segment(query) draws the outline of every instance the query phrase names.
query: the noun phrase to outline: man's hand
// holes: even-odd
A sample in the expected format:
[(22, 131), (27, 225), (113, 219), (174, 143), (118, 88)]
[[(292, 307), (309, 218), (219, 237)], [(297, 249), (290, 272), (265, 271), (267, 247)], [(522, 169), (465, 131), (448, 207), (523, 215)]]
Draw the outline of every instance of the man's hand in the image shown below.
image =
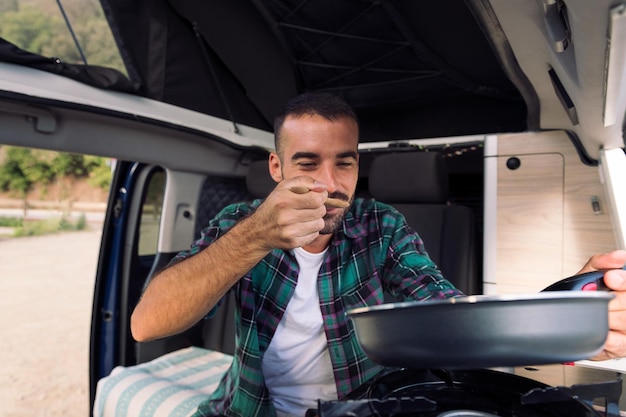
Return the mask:
[(622, 250), (617, 250), (609, 253), (594, 255), (578, 273), (589, 272), (602, 269), (608, 270), (604, 275), (604, 280), (607, 287), (614, 291), (615, 299), (611, 300), (609, 304), (609, 334), (604, 349), (600, 354), (593, 358), (595, 360), (603, 360), (621, 357), (626, 357), (626, 270), (621, 269), (626, 263), (626, 251)]
[[(263, 224), (263, 240), (266, 247), (270, 250), (275, 248), (288, 249), (305, 246), (317, 238), (324, 225), (323, 217), (326, 213), (325, 202), (328, 196), (326, 185), (309, 177), (298, 177), (280, 182), (254, 214), (256, 225)], [(311, 190), (303, 193), (302, 190)]]
[[(309, 177), (300, 177), (281, 182), (254, 213), (241, 221), (220, 238), (194, 256), (188, 258), (162, 271), (153, 278), (142, 296), (131, 317), (131, 329), (133, 337), (138, 341), (145, 341), (176, 334), (190, 327), (207, 314), (225, 293), (248, 271), (275, 248), (290, 249), (302, 246), (313, 241), (324, 226), (323, 217), (326, 213), (325, 201), (327, 196), (326, 185), (318, 182)], [(294, 186), (305, 187), (310, 191), (300, 194), (289, 189)]]

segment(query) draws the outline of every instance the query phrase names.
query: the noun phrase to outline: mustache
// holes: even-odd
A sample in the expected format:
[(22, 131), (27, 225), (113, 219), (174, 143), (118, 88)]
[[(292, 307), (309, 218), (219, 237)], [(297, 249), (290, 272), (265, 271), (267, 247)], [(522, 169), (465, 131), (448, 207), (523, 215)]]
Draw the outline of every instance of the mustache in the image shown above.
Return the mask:
[(334, 192), (328, 194), (328, 197), (345, 201), (350, 201), (350, 197), (347, 195), (341, 192)]

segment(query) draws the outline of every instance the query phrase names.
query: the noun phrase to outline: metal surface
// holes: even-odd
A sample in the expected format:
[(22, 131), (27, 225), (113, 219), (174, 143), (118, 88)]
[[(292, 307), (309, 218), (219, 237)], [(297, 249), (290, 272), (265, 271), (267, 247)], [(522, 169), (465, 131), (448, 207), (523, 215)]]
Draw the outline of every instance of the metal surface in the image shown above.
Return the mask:
[(373, 360), (382, 365), (391, 367), (465, 369), (489, 367), (534, 365), (567, 362), (590, 358), (601, 351), (608, 334), (608, 302), (615, 296), (607, 292), (556, 291), (527, 295), (503, 296), (470, 296), (430, 301), (393, 303), (353, 309), (347, 312), (354, 324), (358, 339), (365, 353)]

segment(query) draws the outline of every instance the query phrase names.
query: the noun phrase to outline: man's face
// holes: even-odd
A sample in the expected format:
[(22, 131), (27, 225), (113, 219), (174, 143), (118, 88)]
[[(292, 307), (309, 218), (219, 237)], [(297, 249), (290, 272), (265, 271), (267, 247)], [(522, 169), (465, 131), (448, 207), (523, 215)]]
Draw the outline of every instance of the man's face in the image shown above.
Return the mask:
[[(328, 188), (328, 196), (348, 201), (353, 200), (358, 178), (358, 126), (353, 119), (345, 117), (332, 121), (318, 115), (307, 115), (298, 117), (288, 116), (285, 120), (280, 135), (280, 156), (272, 154), (270, 158), (270, 172), (275, 181), (306, 175), (326, 184)], [(325, 222), (325, 226), (320, 234), (327, 234), (334, 233), (341, 225), (346, 209), (332, 208), (328, 207)]]

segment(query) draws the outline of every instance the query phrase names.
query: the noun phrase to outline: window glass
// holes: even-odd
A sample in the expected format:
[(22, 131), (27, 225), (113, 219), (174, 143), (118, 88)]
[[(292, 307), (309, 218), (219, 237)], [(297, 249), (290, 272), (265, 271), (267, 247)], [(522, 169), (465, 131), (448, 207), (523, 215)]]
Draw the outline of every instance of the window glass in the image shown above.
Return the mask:
[(156, 254), (157, 250), (159, 228), (165, 189), (165, 172), (160, 168), (152, 173), (149, 178), (141, 211), (141, 217), (139, 229), (138, 254), (140, 256)]

